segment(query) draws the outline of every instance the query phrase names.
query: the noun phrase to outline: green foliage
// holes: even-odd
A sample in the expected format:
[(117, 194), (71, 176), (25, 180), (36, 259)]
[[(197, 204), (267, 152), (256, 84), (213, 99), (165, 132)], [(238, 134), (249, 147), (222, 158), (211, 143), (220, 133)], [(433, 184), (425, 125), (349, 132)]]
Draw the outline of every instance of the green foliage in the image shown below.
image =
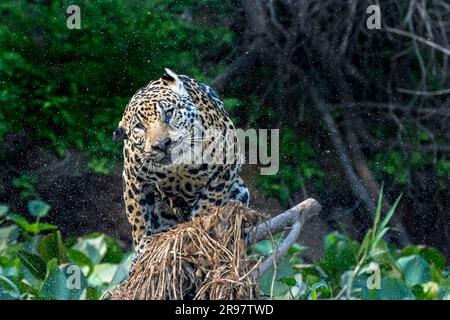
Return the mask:
[(29, 213), (35, 220), (31, 222), (21, 215), (10, 213), (7, 207), (0, 205), (0, 213), (7, 218), (3, 220), (5, 224), (9, 221), (8, 225), (0, 226), (0, 299), (55, 299), (62, 300), (99, 299), (103, 291), (121, 282), (126, 276), (132, 260), (132, 254), (125, 254), (122, 248), (114, 239), (102, 234), (90, 234), (72, 241), (64, 241), (56, 226), (41, 223), (40, 219), (45, 217), (51, 208), (46, 203), (40, 200), (29, 201)]
[(280, 150), (279, 148), (280, 160), (284, 163), (280, 167), (278, 173), (274, 175), (264, 176), (258, 176), (259, 187), (268, 194), (275, 195), (283, 204), (287, 204), (288, 199), (293, 192), (299, 190), (304, 186), (306, 182), (312, 182), (316, 185), (320, 185), (323, 182), (324, 174), (323, 170), (318, 166), (315, 151), (307, 142), (300, 140), (296, 132), (288, 128), (280, 130)]
[[(267, 298), (280, 299), (370, 299), (382, 300), (391, 299), (450, 299), (450, 279), (444, 256), (434, 248), (422, 246), (412, 245), (401, 250), (391, 247), (382, 238), (389, 230), (388, 224), (391, 219), (400, 200), (398, 199), (383, 218), (381, 213), (382, 193), (380, 193), (377, 209), (372, 227), (366, 234), (363, 241), (359, 243), (340, 233), (334, 232), (326, 236), (324, 242), (324, 255), (322, 259), (314, 264), (306, 264), (300, 256), (305, 249), (296, 245), (289, 252), (276, 266), (263, 275), (260, 283), (262, 292)], [(273, 241), (266, 240), (256, 244), (251, 254), (258, 257), (270, 254), (282, 239), (276, 236)]]
[[(378, 176), (382, 181), (385, 175), (390, 176), (397, 185), (404, 186), (411, 183), (411, 174), (414, 172), (428, 170), (433, 171), (444, 189), (447, 186), (450, 175), (450, 162), (446, 153), (436, 154), (421, 149), (422, 144), (431, 145), (434, 143), (429, 132), (417, 127), (413, 124), (406, 124), (401, 136), (402, 141), (414, 149), (407, 152), (404, 149), (396, 148), (388, 150), (381, 150), (374, 153), (369, 162), (371, 168)], [(393, 135), (392, 129), (387, 126), (378, 126), (373, 129), (374, 136), (379, 139), (384, 139)]]
[(35, 189), (38, 182), (37, 178), (36, 177), (32, 175), (22, 174), (12, 180), (12, 186), (17, 189), (19, 190), (19, 196), (21, 200), (33, 198), (35, 198), (38, 196), (36, 191)]
[(28, 209), (31, 215), (36, 218), (41, 218), (47, 215), (50, 209), (50, 206), (46, 203), (40, 200), (33, 200), (28, 203)]
[[(90, 168), (101, 173), (107, 173), (113, 165), (111, 156), (120, 154), (119, 148), (112, 143), (111, 136), (129, 99), (136, 90), (162, 75), (164, 67), (202, 79), (206, 66), (203, 62), (205, 52), (216, 54), (229, 50), (233, 40), (232, 32), (220, 25), (226, 17), (227, 7), (219, 1), (187, 1), (163, 0), (130, 2), (115, 0), (105, 1), (69, 0), (55, 0), (49, 5), (20, 0), (9, 0), (1, 2), (2, 22), (0, 30), (0, 140), (6, 133), (24, 130), (36, 140), (54, 149), (61, 156), (68, 147), (77, 147), (95, 158), (90, 164)], [(73, 4), (81, 6), (81, 30), (69, 30), (66, 26), (66, 7)], [(206, 6), (217, 9), (210, 13), (215, 25), (198, 23), (194, 25), (191, 18)], [(26, 194), (31, 198), (36, 195)]]

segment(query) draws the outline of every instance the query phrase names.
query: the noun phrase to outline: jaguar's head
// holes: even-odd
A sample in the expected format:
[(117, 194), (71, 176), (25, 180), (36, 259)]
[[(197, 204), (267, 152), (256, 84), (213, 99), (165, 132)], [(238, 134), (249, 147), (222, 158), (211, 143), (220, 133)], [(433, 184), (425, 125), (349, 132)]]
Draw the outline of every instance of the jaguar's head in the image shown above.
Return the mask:
[(121, 139), (125, 139), (125, 156), (129, 158), (128, 161), (134, 162), (136, 166), (141, 168), (150, 167), (154, 168), (172, 166), (180, 162), (180, 158), (186, 155), (187, 150), (191, 150), (198, 141), (194, 138), (194, 130), (198, 122), (197, 116), (198, 112), (197, 108), (192, 101), (182, 81), (177, 74), (165, 68), (165, 74), (159, 79), (150, 83), (136, 92), (127, 105), (123, 117), (114, 133), (113, 140), (117, 141)]

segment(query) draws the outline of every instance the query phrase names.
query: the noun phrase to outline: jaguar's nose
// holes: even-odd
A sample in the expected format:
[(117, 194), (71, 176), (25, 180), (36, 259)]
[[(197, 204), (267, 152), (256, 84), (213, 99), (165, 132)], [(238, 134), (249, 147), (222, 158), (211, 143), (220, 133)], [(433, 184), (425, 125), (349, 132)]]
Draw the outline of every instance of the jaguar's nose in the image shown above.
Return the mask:
[(171, 139), (169, 138), (165, 138), (161, 140), (159, 140), (154, 144), (152, 146), (153, 149), (158, 150), (164, 152), (166, 152), (168, 147), (169, 147), (171, 143)]

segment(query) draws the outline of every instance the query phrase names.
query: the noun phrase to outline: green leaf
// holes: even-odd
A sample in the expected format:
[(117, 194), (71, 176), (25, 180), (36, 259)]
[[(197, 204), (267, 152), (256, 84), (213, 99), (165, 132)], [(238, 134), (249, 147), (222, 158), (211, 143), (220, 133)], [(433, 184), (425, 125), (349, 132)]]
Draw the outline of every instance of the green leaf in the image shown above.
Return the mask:
[(118, 267), (111, 282), (111, 285), (117, 285), (127, 278), (132, 262), (134, 258), (134, 254), (132, 253), (125, 257)]
[(427, 247), (422, 250), (421, 249), (420, 255), (430, 264), (434, 264), (438, 270), (443, 271), (446, 267), (446, 260), (445, 258), (436, 248), (432, 247)]
[(449, 285), (440, 286), (440, 287), (438, 291), (438, 299), (443, 300), (450, 300), (450, 287)]
[(307, 248), (306, 246), (301, 245), (297, 243), (295, 243), (289, 248), (288, 253), (288, 254), (292, 255), (304, 252)]
[(0, 218), (4, 216), (8, 213), (9, 209), (9, 207), (5, 205), (0, 205)]
[[(295, 275), (293, 267), (284, 256), (277, 265), (277, 272), (275, 276), (275, 281), (273, 284), (273, 296), (278, 297), (282, 296), (289, 291), (289, 285), (288, 285), (282, 281), (277, 280), (284, 279), (295, 279)], [(268, 271), (261, 276), (260, 284), (261, 290), (265, 295), (270, 295), (271, 291), (274, 273), (273, 266)]]
[(426, 261), (421, 256), (417, 255), (402, 257), (396, 261), (403, 275), (406, 285), (410, 287), (415, 286), (413, 285), (423, 284), (431, 280), (431, 272), (430, 267)]
[(13, 244), (17, 241), (19, 234), (19, 228), (15, 225), (11, 225), (6, 227), (0, 228), (0, 251), (1, 251), (5, 250), (8, 246)]
[(34, 234), (38, 234), (43, 231), (53, 230), (57, 229), (57, 226), (51, 224), (47, 224), (38, 222), (33, 223), (29, 223), (23, 216), (15, 214), (12, 214), (7, 217), (8, 220), (14, 222), (22, 228), (25, 232)]
[(44, 261), (38, 256), (22, 250), (21, 250), (17, 253), (20, 259), (24, 264), (36, 278), (40, 279), (44, 279), (46, 275), (47, 267)]
[(116, 264), (103, 263), (94, 266), (94, 270), (90, 277), (88, 278), (88, 282), (91, 286), (98, 287), (105, 286), (111, 284), (117, 271), (119, 266)]
[(122, 247), (116, 240), (111, 237), (105, 235), (105, 239), (107, 246), (107, 250), (101, 262), (104, 263), (113, 263), (117, 264), (121, 263), (122, 260), (124, 256), (124, 251)]
[(16, 285), (11, 280), (6, 277), (0, 275), (0, 300), (15, 300), (20, 298), (20, 292)]
[(380, 283), (380, 289), (368, 289), (366, 285), (361, 285), (362, 291), (362, 299), (369, 300), (408, 300), (415, 299), (415, 297), (411, 290), (399, 279), (387, 277), (382, 277)]
[(8, 222), (9, 221), (11, 221), (15, 223), (19, 226), (25, 231), (27, 232), (31, 232), (32, 228), (30, 223), (22, 216), (17, 214), (12, 214), (7, 217)]
[(339, 233), (333, 232), (325, 237), (325, 249), (324, 258), (321, 264), (322, 268), (328, 273), (333, 274), (339, 274), (344, 272), (350, 269), (356, 265), (357, 261), (357, 256), (359, 247), (358, 243)]
[(276, 280), (278, 281), (278, 282), (286, 284), (291, 287), (296, 285), (297, 282), (296, 282), (295, 278), (280, 278)]
[(358, 251), (358, 259), (360, 259), (365, 255), (367, 254), (372, 244), (372, 240), (373, 230), (371, 229), (369, 229), (365, 235)]
[(445, 270), (446, 266), (446, 259), (436, 248), (432, 247), (427, 247), (420, 245), (409, 245), (403, 249), (400, 253), (401, 256), (405, 256), (418, 255), (422, 256), (430, 265), (434, 264), (437, 269), (441, 271)]
[(39, 233), (44, 231), (55, 230), (59, 228), (56, 225), (44, 223), (36, 223), (32, 225), (34, 230), (37, 231), (34, 233)]
[(41, 218), (47, 215), (50, 209), (50, 206), (45, 202), (41, 200), (33, 200), (28, 203), (28, 207), (29, 213), (33, 216), (37, 218)]
[(422, 249), (420, 245), (408, 245), (401, 250), (400, 255), (403, 256), (419, 255)]
[(310, 295), (310, 299), (313, 300), (317, 300), (321, 295), (326, 294), (330, 292), (330, 287), (328, 283), (322, 280), (318, 282), (313, 284), (310, 289), (311, 290)]
[(396, 210), (397, 207), (400, 201), (402, 196), (400, 195), (396, 200), (390, 209), (381, 223), (380, 228), (380, 230), (384, 229), (387, 225), (391, 219)]
[(40, 294), (44, 297), (48, 299), (64, 300), (68, 300), (70, 295), (69, 289), (67, 283), (67, 279), (63, 271), (55, 265), (57, 260), (51, 260), (48, 265), (49, 271), (41, 287)]
[(81, 252), (87, 256), (95, 264), (99, 264), (102, 260), (106, 253), (108, 248), (106, 240), (104, 235), (97, 235), (93, 237), (79, 238), (77, 242), (73, 248)]
[(89, 287), (88, 286), (86, 293), (86, 299), (89, 300), (100, 300), (103, 292), (103, 290), (99, 288)]
[(314, 286), (311, 290), (310, 299), (314, 301), (317, 300), (317, 290)]
[(372, 246), (375, 247), (377, 246), (384, 236), (390, 229), (388, 228), (385, 228), (381, 229), (373, 241), (373, 242)]
[(44, 261), (48, 262), (52, 259), (56, 259), (59, 265), (60, 264), (67, 261), (66, 251), (59, 231), (49, 234), (43, 237), (38, 243), (37, 250)]
[(376, 209), (375, 216), (373, 224), (373, 234), (376, 235), (377, 233), (378, 224), (381, 217), (382, 204), (383, 194), (383, 185), (382, 185), (379, 193), (377, 205)]
[(69, 261), (78, 266), (84, 270), (86, 275), (89, 277), (93, 271), (94, 267), (94, 265), (90, 259), (83, 253), (79, 251), (72, 248), (67, 248), (66, 252), (68, 257)]
[(272, 241), (270, 240), (264, 240), (257, 242), (255, 245), (255, 249), (259, 254), (263, 255), (267, 255), (271, 253), (272, 253), (273, 249), (272, 248)]

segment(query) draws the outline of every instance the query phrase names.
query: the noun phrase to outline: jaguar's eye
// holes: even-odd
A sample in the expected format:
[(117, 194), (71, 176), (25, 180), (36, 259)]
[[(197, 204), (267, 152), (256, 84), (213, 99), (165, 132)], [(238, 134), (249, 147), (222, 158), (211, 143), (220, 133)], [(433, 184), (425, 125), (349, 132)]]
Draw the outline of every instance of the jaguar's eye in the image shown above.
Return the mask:
[(170, 119), (173, 115), (173, 111), (174, 113), (173, 109), (169, 109), (171, 110), (167, 110), (165, 113), (165, 117), (168, 119)]
[(138, 122), (135, 126), (135, 129), (144, 130), (145, 128), (143, 124), (139, 122), (139, 124)]

